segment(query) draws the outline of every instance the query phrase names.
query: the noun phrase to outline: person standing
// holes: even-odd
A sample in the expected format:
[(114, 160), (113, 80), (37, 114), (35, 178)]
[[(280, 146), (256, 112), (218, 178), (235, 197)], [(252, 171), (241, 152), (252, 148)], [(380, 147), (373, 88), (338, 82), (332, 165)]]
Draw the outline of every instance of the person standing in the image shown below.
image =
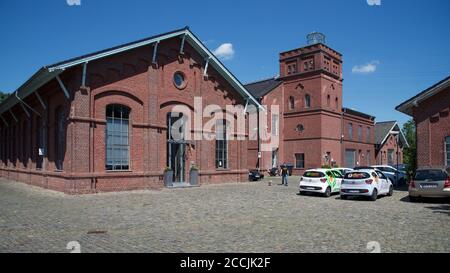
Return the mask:
[(288, 178), (289, 174), (288, 169), (286, 165), (287, 164), (283, 164), (281, 167), (282, 171), (281, 172), (282, 181), (282, 185), (288, 186)]

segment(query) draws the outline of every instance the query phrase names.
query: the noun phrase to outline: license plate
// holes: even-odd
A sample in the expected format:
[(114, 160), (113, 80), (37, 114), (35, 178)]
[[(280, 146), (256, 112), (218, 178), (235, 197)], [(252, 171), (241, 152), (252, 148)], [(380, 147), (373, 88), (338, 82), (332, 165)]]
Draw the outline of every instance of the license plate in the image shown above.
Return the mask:
[(349, 193), (359, 193), (359, 190), (349, 190)]
[(307, 187), (308, 190), (315, 190), (315, 188), (313, 187)]
[(438, 185), (436, 184), (421, 184), (421, 188), (426, 189), (432, 189), (437, 188)]

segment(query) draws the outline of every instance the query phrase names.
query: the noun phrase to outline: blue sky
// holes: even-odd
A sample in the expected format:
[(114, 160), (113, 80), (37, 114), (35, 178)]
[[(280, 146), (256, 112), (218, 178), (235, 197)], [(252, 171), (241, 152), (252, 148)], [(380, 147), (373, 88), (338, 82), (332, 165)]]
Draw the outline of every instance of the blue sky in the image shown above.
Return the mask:
[[(305, 45), (307, 32), (322, 31), (327, 37), (327, 44), (344, 55), (344, 106), (375, 115), (378, 121), (389, 120), (399, 120), (402, 124), (408, 117), (394, 110), (395, 106), (450, 74), (450, 0), (381, 0), (381, 6), (369, 6), (366, 0), (326, 0), (218, 1), (214, 0), (200, 1), (90, 0), (81, 0), (81, 6), (69, 6), (66, 0), (0, 0), (0, 90), (9, 92), (13, 91), (31, 76), (41, 66), (134, 40), (183, 27), (188, 25), (212, 51), (225, 43), (232, 44), (234, 55), (223, 62), (243, 83), (278, 75), (278, 53)], [(229, 45), (222, 48), (224, 53), (230, 52)]]

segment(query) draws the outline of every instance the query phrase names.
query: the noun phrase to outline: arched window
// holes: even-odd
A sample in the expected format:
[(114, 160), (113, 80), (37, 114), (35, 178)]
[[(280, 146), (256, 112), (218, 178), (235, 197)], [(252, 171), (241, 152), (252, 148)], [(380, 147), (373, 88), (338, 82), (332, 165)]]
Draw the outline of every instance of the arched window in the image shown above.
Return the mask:
[(57, 170), (63, 170), (63, 165), (65, 149), (65, 115), (63, 107), (58, 107), (56, 111), (55, 112), (55, 121), (56, 125), (54, 129), (55, 129), (55, 165)]
[(289, 99), (289, 110), (291, 110), (295, 109), (295, 101), (294, 97), (290, 96)]
[(129, 120), (130, 110), (127, 106), (116, 104), (106, 106), (106, 117), (107, 121), (106, 132), (106, 170), (110, 170), (114, 171), (121, 170), (129, 170), (130, 147), (129, 142)]
[(335, 107), (337, 111), (339, 108), (339, 100), (337, 96), (335, 99)]
[(305, 97), (305, 106), (306, 108), (310, 108), (311, 106), (311, 98), (309, 94), (306, 94)]
[(328, 95), (327, 98), (327, 107), (330, 107), (330, 95)]
[(45, 148), (46, 144), (45, 139), (45, 132), (46, 134), (45, 127), (43, 121), (43, 119), (37, 116), (36, 121), (36, 129), (37, 127), (36, 134), (36, 142), (37, 148), (35, 152), (36, 154), (36, 169), (41, 170), (43, 167), (43, 161)]
[(220, 120), (216, 122), (216, 168), (219, 169), (227, 169), (228, 167), (228, 147), (227, 126), (228, 124), (226, 120)]

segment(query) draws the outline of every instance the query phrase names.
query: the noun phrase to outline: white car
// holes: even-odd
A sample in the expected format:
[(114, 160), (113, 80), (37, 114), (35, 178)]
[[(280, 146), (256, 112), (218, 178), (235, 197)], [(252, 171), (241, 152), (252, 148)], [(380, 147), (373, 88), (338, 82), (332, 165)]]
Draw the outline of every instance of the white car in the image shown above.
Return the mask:
[(326, 197), (330, 197), (332, 193), (338, 193), (340, 190), (341, 182), (343, 177), (340, 172), (336, 170), (326, 169), (313, 169), (311, 170), (307, 170), (303, 175), (300, 180), (299, 186), (300, 190), (300, 194), (302, 195), (308, 192), (311, 193), (319, 193)]
[(400, 171), (393, 167), (385, 165), (378, 165), (374, 166), (371, 166), (383, 172), (391, 181), (392, 182), (398, 186), (398, 185), (405, 184), (406, 182), (406, 172)]
[(370, 200), (375, 201), (377, 200), (378, 196), (383, 195), (392, 196), (393, 192), (393, 185), (389, 179), (379, 170), (367, 169), (362, 169), (345, 174), (344, 178), (342, 182), (340, 191), (341, 199), (345, 200), (350, 196), (365, 196), (370, 197)]
[(334, 168), (330, 170), (332, 170), (339, 171), (343, 177), (346, 173), (353, 171), (353, 169), (347, 168)]

